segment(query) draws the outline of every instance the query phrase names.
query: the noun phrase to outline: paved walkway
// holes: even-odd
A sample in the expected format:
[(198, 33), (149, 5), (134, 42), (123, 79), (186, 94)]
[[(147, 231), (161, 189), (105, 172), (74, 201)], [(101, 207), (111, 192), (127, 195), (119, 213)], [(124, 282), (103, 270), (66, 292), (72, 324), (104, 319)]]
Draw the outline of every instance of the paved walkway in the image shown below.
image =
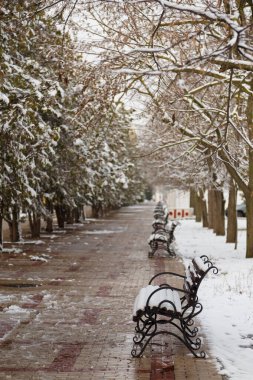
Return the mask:
[(151, 231), (153, 206), (126, 207), (114, 213), (105, 219), (80, 226), (71, 226), (66, 232), (56, 231), (52, 237), (43, 234), (41, 244), (28, 244), (20, 245), (23, 253), (4, 253), (0, 259), (0, 295), (1, 299), (0, 318), (0, 379), (34, 380), (40, 379), (51, 380), (158, 380), (162, 379), (221, 380), (215, 369), (214, 361), (210, 359), (203, 360), (193, 358), (178, 341), (171, 340), (165, 349), (154, 345), (150, 350), (146, 350), (145, 357), (136, 360), (130, 357), (134, 327), (131, 317), (134, 298), (140, 287), (144, 286), (154, 274), (164, 270), (182, 271), (182, 264), (176, 259), (161, 258), (147, 259), (147, 239)]

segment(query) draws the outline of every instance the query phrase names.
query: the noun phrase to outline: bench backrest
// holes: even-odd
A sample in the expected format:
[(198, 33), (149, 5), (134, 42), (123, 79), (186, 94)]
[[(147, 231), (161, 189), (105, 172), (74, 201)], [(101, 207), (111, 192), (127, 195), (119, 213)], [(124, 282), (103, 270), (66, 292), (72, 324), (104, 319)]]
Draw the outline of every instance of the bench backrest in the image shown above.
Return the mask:
[(203, 279), (211, 269), (214, 274), (218, 274), (218, 269), (212, 263), (207, 256), (204, 255), (200, 257), (194, 258), (188, 266), (185, 272), (184, 289), (186, 293), (186, 298), (189, 305), (196, 303), (197, 297), (197, 292), (200, 284)]
[(181, 223), (174, 221), (173, 221), (169, 230), (169, 242), (172, 243), (175, 239), (174, 234), (175, 228)]

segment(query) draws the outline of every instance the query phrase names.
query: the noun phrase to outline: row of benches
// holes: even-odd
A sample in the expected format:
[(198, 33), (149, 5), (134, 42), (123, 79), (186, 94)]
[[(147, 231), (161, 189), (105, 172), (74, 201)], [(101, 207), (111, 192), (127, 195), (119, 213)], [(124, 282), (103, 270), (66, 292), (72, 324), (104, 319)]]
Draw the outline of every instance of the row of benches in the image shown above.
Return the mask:
[[(217, 275), (219, 269), (204, 255), (193, 259), (185, 270), (185, 274), (181, 275), (173, 272), (163, 272), (152, 277), (148, 285), (140, 290), (134, 302), (133, 320), (136, 324), (135, 331), (135, 335), (133, 339), (134, 345), (131, 353), (133, 357), (140, 357), (148, 345), (155, 336), (170, 335), (179, 339), (189, 350), (195, 357), (205, 358), (206, 354), (201, 348), (202, 339), (197, 336), (198, 328), (194, 326), (195, 318), (203, 309), (197, 295), (200, 284), (209, 271)], [(159, 203), (155, 210), (157, 217), (157, 222), (162, 216), (161, 206)], [(179, 287), (173, 286), (169, 278), (176, 278), (180, 283)], [(155, 281), (158, 285), (153, 285)]]
[(175, 227), (179, 224), (177, 221), (173, 221), (169, 229), (168, 218), (168, 211), (166, 207), (159, 201), (154, 210), (154, 220), (152, 224), (153, 230), (148, 240), (148, 242), (150, 249), (148, 253), (148, 257), (152, 258), (156, 252), (164, 250), (167, 251), (168, 255), (172, 257), (176, 256), (173, 247), (173, 243), (175, 239), (174, 235)]

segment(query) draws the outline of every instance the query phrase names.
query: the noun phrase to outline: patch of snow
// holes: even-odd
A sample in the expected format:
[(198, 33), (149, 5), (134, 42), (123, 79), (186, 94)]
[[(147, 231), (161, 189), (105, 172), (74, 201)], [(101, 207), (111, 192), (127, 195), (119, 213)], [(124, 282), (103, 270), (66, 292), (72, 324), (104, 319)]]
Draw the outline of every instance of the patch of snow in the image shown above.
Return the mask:
[(36, 245), (38, 245), (45, 244), (45, 242), (41, 240), (38, 240), (33, 243)]
[(45, 244), (45, 242), (41, 240), (21, 240), (23, 241), (15, 242), (15, 244), (21, 244), (19, 245), (24, 244), (22, 245), (29, 244), (33, 244), (38, 245)]
[(207, 255), (214, 265), (218, 267), (219, 271), (218, 275), (208, 275), (201, 284), (199, 291), (199, 297), (200, 301), (203, 305), (203, 310), (199, 316), (201, 324), (209, 343), (212, 356), (218, 359), (217, 365), (221, 374), (225, 374), (230, 378), (236, 380), (252, 380), (253, 364), (252, 358), (253, 348), (253, 304), (252, 300), (253, 296), (253, 259), (245, 259), (246, 243), (246, 218), (238, 218), (238, 249), (234, 250), (234, 244), (229, 244), (225, 242), (226, 238), (223, 236), (216, 236), (211, 230), (202, 228), (201, 223), (197, 223), (193, 220), (185, 220), (181, 221), (181, 228), (175, 232), (177, 249), (184, 261), (185, 265), (188, 265), (191, 259), (203, 255)]
[(84, 231), (83, 234), (91, 235), (94, 234), (106, 234), (117, 233), (121, 233), (126, 230), (122, 228), (123, 229), (115, 230), (100, 230)]
[(32, 256), (31, 255), (30, 260), (35, 261), (47, 262), (49, 261), (45, 258), (41, 256)]
[(3, 311), (8, 314), (26, 314), (28, 313), (27, 310), (24, 309), (19, 307), (20, 306), (15, 305), (11, 305), (11, 306), (4, 308), (4, 310)]
[(4, 248), (3, 251), (3, 253), (9, 253), (9, 254), (13, 253), (17, 254), (22, 253), (22, 250), (18, 248)]
[(16, 296), (7, 295), (4, 295), (0, 294), (0, 302), (4, 302), (3, 303), (5, 302), (10, 301)]
[(7, 104), (9, 104), (9, 99), (4, 93), (0, 92), (0, 100), (1, 100)]
[(51, 234), (53, 235), (47, 234), (43, 234), (43, 238), (48, 238), (53, 239), (57, 238), (57, 235)]
[(84, 145), (84, 141), (79, 138), (78, 138), (74, 140), (73, 144), (76, 146), (83, 146)]
[(41, 254), (42, 257), (48, 259), (53, 257), (47, 254)]

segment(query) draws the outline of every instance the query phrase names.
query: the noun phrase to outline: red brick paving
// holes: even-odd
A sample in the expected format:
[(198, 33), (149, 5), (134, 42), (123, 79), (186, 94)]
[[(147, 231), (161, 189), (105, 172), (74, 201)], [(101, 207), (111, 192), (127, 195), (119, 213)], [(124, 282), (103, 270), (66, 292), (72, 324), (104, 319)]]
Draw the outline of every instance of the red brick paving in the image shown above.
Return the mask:
[(59, 372), (68, 372), (72, 371), (74, 365), (82, 350), (85, 344), (81, 343), (67, 343), (65, 344), (64, 344), (51, 364), (47, 369), (48, 371)]
[[(164, 338), (165, 347), (161, 347), (154, 342), (146, 351), (143, 358), (133, 359), (130, 354), (135, 326), (131, 316), (134, 299), (140, 287), (145, 286), (153, 275), (165, 270), (182, 271), (182, 265), (178, 259), (169, 259), (165, 257), (155, 257), (148, 260), (148, 247), (147, 240), (151, 232), (152, 215), (154, 206), (141, 205), (137, 207), (128, 207), (111, 214), (105, 219), (88, 224), (71, 226), (65, 231), (55, 231), (56, 239), (40, 238), (46, 243), (42, 245), (19, 245), (27, 255), (17, 254), (9, 256), (4, 253), (0, 259), (1, 269), (0, 293), (2, 302), (0, 310), (0, 341), (1, 345), (0, 368), (0, 380), (12, 379), (23, 380), (158, 380), (180, 380), (184, 379), (197, 380), (220, 380), (221, 376), (217, 375), (213, 359), (202, 360), (193, 358), (182, 345), (171, 337)], [(50, 254), (47, 263), (30, 261), (30, 255)], [(18, 288), (5, 286), (16, 283), (35, 286)], [(7, 313), (9, 306), (16, 307), (16, 313)]]
[(12, 322), (7, 322), (1, 321), (0, 326), (0, 339), (1, 339), (11, 331), (12, 331), (15, 324), (11, 323)]

